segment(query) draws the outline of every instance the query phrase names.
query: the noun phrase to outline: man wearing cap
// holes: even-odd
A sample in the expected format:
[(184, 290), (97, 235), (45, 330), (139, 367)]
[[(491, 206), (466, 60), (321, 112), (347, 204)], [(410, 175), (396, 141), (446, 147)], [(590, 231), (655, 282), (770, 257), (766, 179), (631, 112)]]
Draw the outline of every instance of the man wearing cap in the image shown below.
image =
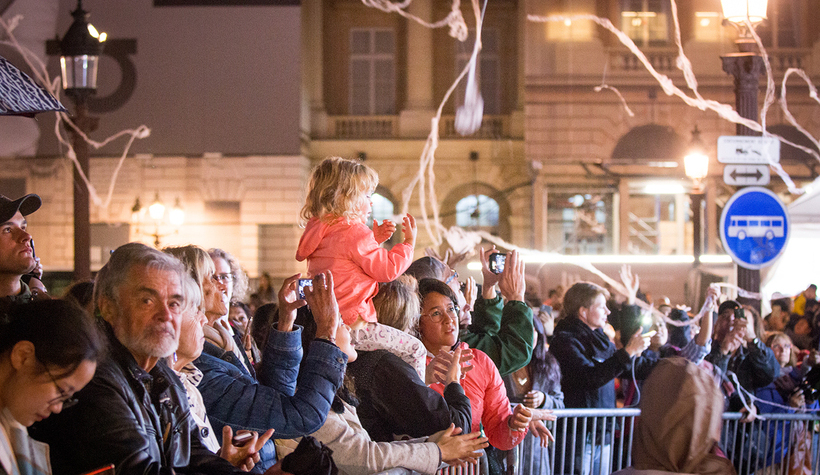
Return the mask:
[(28, 194), (14, 201), (0, 194), (0, 314), (4, 315), (9, 306), (15, 303), (26, 303), (32, 299), (32, 293), (29, 287), (22, 279), (23, 275), (32, 271), (37, 265), (32, 244), (32, 237), (27, 231), (27, 216), (39, 209), (42, 203), (40, 197), (35, 194)]
[[(772, 350), (761, 341), (757, 334), (753, 317), (742, 312), (742, 308), (738, 302), (731, 300), (727, 300), (720, 305), (714, 333), (714, 339), (711, 352), (705, 359), (711, 363), (721, 372), (731, 371), (735, 373), (740, 384), (743, 388), (752, 393), (757, 389), (766, 386), (772, 382), (779, 373), (779, 365)], [(741, 410), (742, 404), (736, 389), (729, 397), (729, 410), (735, 412)]]

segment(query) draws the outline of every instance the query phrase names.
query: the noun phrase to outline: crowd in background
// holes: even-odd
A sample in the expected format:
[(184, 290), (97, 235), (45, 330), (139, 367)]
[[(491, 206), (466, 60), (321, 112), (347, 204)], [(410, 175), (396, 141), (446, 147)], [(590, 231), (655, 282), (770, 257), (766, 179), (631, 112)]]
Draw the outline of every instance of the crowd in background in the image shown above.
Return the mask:
[[(494, 246), (478, 249), (483, 280), (461, 279), (448, 262), (430, 255), (414, 260), (416, 228), (412, 215), (402, 217), (403, 241), (388, 249), (382, 246), (398, 229), (392, 221), (366, 225), (378, 176), (361, 162), (329, 157), (314, 169), (301, 216), (306, 226), (295, 258), (307, 262), (308, 276), (292, 275), (276, 290), (269, 273), (263, 273), (252, 291), (241, 263), (227, 251), (190, 245), (157, 250), (135, 242), (117, 248), (92, 282), (77, 282), (60, 298), (51, 298), (41, 281), (43, 267), (33, 253), (26, 219), (43, 204), (36, 194), (13, 200), (0, 195), (0, 315), (0, 465), (6, 474), (82, 474), (112, 466), (113, 473), (435, 473), (444, 467), (478, 464), (482, 473), (500, 474), (509, 471), (510, 452), (524, 442), (527, 474), (549, 474), (549, 443), (571, 444), (576, 473), (609, 473), (615, 448), (606, 442), (620, 427), (604, 424), (573, 436), (550, 432), (554, 409), (640, 407), (645, 411), (637, 426), (632, 473), (735, 473), (742, 461), (727, 458), (719, 443), (720, 415), (725, 411), (742, 412), (748, 422), (762, 413), (806, 411), (817, 408), (816, 382), (820, 379), (820, 312), (814, 284), (793, 299), (777, 294), (766, 317), (710, 287), (699, 313), (661, 298), (655, 310), (640, 289), (639, 277), (626, 266), (619, 275), (626, 293), (618, 294), (587, 281), (540, 296), (526, 292), (523, 261), (515, 249), (501, 254)], [(759, 468), (782, 465), (793, 452), (786, 426), (760, 433), (778, 448), (759, 458)]]

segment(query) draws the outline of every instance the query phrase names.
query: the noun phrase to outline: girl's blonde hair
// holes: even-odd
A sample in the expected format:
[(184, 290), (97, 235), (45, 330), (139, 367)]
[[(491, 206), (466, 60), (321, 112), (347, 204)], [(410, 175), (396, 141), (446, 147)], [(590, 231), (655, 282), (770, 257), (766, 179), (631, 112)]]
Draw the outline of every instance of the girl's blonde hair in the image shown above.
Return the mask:
[(360, 162), (339, 157), (330, 157), (325, 159), (313, 169), (310, 180), (305, 204), (300, 213), (301, 218), (306, 222), (312, 218), (326, 218), (331, 220), (341, 217), (349, 219), (360, 219), (359, 212), (359, 206), (362, 200), (367, 199), (370, 194), (374, 192), (378, 183), (378, 175), (374, 170)]

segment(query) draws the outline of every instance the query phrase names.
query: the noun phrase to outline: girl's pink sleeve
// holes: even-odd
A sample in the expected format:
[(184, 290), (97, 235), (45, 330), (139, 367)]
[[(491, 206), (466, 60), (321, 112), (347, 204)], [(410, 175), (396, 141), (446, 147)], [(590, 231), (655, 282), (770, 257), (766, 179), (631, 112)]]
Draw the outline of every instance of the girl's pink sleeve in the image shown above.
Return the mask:
[(497, 369), (489, 358), (487, 358), (488, 367), (487, 376), (487, 384), (484, 397), (482, 420), (490, 444), (501, 450), (510, 450), (521, 442), (526, 435), (527, 431), (511, 431), (508, 425), (508, 420), (512, 412), (503, 381)]
[(379, 282), (390, 282), (405, 272), (412, 262), (414, 247), (405, 243), (397, 244), (389, 251), (379, 246), (375, 239), (371, 230), (362, 224), (350, 228), (351, 238), (356, 242), (351, 244), (351, 259), (369, 276)]

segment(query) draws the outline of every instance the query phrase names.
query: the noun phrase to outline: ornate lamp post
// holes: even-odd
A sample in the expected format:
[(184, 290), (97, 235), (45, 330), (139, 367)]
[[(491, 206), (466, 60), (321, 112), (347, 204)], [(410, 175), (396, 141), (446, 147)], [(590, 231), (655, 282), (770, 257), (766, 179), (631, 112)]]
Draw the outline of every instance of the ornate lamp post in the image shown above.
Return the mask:
[[(106, 37), (105, 33), (100, 34), (87, 20), (88, 14), (82, 7), (82, 1), (78, 0), (77, 8), (72, 13), (74, 21), (59, 43), (61, 57), (60, 61), (63, 87), (67, 95), (72, 98), (75, 108), (73, 122), (86, 135), (96, 129), (98, 120), (88, 116), (88, 97), (96, 92), (98, 62)], [(80, 174), (79, 170), (75, 167), (74, 176), (74, 272), (73, 277), (75, 281), (90, 279), (90, 222), (88, 189)], [(88, 144), (80, 134), (70, 128), (74, 150), (79, 166), (87, 177), (89, 168), (89, 151)]]
[(684, 167), (686, 176), (693, 181), (693, 187), (690, 196), (692, 201), (693, 217), (693, 252), (694, 260), (693, 265), (697, 267), (702, 251), (702, 211), (704, 192), (704, 187), (703, 182), (708, 175), (709, 158), (705, 153), (705, 148), (700, 138), (700, 132), (696, 125), (692, 133), (692, 141), (690, 145), (688, 154), (684, 158)]
[[(758, 103), (759, 79), (763, 66), (763, 62), (756, 50), (756, 46), (751, 34), (750, 27), (754, 28), (766, 18), (768, 0), (721, 0), (725, 20), (736, 27), (739, 33), (736, 43), (739, 52), (731, 53), (721, 57), (723, 64), (723, 70), (734, 77), (736, 104), (736, 110), (742, 118), (758, 121)], [(759, 270), (752, 270), (738, 266), (737, 277), (738, 287), (756, 293), (760, 291), (760, 275)], [(743, 136), (760, 135), (739, 123), (736, 127), (736, 135)], [(754, 306), (760, 311), (760, 302), (752, 299), (747, 299), (740, 297), (739, 302)]]

